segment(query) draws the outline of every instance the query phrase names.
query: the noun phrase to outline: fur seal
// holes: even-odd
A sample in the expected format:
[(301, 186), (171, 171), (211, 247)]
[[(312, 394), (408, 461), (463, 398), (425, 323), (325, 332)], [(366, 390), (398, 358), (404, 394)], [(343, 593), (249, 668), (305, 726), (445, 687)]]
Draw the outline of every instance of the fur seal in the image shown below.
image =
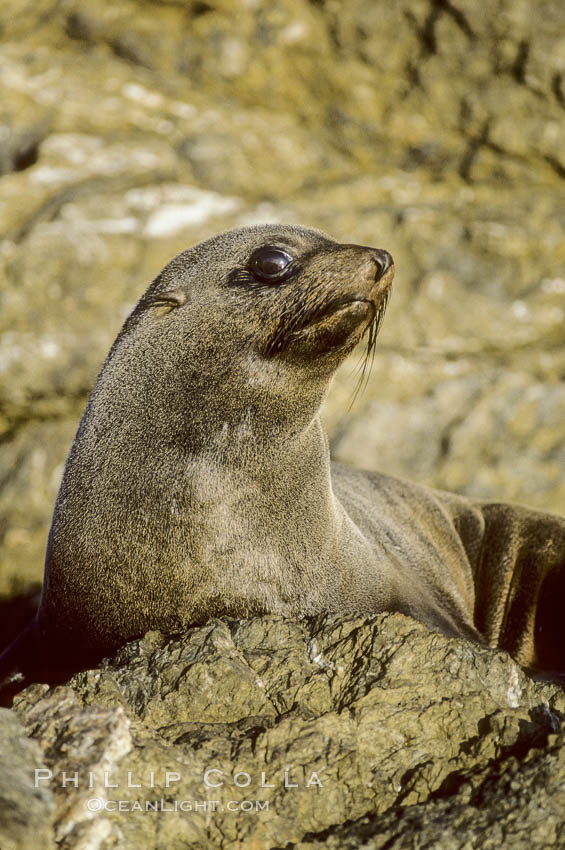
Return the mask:
[(228, 231), (176, 256), (153, 282), (126, 321), (106, 359), (68, 457), (49, 535), (42, 598), (36, 619), (3, 657), (1, 670), (26, 682), (35, 678), (51, 681), (87, 666), (152, 628), (172, 634), (215, 616), (247, 617), (268, 612), (297, 617), (329, 611), (364, 613), (401, 611), (444, 633), (504, 647), (525, 667), (564, 671), (565, 520), (509, 504), (483, 504), (383, 475), (332, 464), (319, 410), (336, 368), (365, 334), (372, 351), (388, 299), (395, 268), (387, 251), (337, 242), (315, 230), (294, 226), (264, 225)]

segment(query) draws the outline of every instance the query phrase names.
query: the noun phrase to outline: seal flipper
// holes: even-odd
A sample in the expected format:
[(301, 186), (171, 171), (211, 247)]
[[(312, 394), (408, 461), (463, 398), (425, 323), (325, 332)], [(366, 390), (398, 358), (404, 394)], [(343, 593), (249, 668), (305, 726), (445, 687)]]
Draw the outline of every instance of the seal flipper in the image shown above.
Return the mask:
[(565, 673), (565, 519), (511, 504), (484, 503), (479, 506), (485, 523), (475, 574), (476, 596), (475, 623), (491, 644), (505, 649), (522, 665), (536, 671)]

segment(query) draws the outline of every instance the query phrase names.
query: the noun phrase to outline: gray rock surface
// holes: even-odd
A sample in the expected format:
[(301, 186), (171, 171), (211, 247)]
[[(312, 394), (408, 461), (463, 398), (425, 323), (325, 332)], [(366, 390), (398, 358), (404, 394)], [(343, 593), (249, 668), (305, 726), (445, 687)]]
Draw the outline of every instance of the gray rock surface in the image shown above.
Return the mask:
[(39, 784), (36, 788), (36, 771), (44, 771), (41, 776), (47, 776), (47, 770), (40, 747), (37, 742), (28, 738), (22, 725), (13, 711), (0, 708), (0, 847), (4, 850), (23, 850), (34, 847), (49, 850), (55, 847), (52, 826), (54, 811), (54, 801), (52, 792), (48, 786)]
[[(397, 847), (520, 847), (527, 834), (530, 848), (549, 847), (562, 828), (565, 780), (564, 693), (557, 685), (532, 682), (506, 653), (434, 634), (408, 617), (392, 614), (363, 618), (323, 617), (299, 623), (272, 616), (248, 621), (216, 620), (172, 639), (155, 632), (123, 648), (111, 664), (75, 676), (65, 688), (33, 685), (16, 698), (15, 709), (31, 738), (38, 742), (52, 777), (50, 787), (56, 799), (55, 834), (60, 847), (149, 848), (313, 847)], [(76, 772), (77, 780), (63, 788), (63, 776)], [(144, 811), (148, 800), (159, 811)]]

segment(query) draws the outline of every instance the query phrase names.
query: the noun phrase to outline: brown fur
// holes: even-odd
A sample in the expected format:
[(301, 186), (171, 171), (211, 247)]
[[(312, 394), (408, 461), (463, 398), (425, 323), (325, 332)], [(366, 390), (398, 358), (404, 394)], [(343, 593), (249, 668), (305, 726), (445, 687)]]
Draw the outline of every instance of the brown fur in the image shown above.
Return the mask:
[[(564, 669), (560, 598), (565, 586), (565, 520), (507, 505), (484, 505), (388, 477), (332, 464), (318, 412), (336, 367), (367, 331), (372, 345), (388, 298), (393, 268), (377, 280), (378, 250), (339, 244), (315, 230), (269, 225), (224, 233), (176, 257), (151, 285), (123, 327), (106, 360), (69, 455), (49, 537), (43, 594), (37, 621), (24, 639), (28, 657), (30, 640), (43, 655), (37, 670), (85, 666), (151, 628), (171, 633), (221, 614), (243, 617), (270, 612), (296, 617), (326, 611), (370, 613), (386, 610), (402, 611), (441, 631), (505, 647), (525, 666)], [(277, 286), (256, 281), (247, 268), (252, 251), (266, 244), (283, 248), (295, 257), (295, 274)], [(4, 669), (26, 666), (15, 662), (16, 648), (4, 662)]]

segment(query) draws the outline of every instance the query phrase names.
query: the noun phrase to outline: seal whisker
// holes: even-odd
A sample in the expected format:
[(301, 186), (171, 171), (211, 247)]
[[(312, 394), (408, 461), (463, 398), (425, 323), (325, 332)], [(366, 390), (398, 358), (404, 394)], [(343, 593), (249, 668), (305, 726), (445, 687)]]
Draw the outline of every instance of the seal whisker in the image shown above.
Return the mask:
[[(368, 339), (366, 349), (357, 368), (361, 370), (348, 410), (349, 412), (356, 400), (358, 395), (363, 392), (368, 382), (374, 360), (376, 341), (378, 330), (378, 319), (380, 308), (375, 308), (374, 302), (370, 301), (373, 311), (373, 315), (370, 323), (365, 333), (368, 333)], [(369, 370), (366, 369), (369, 363)]]

